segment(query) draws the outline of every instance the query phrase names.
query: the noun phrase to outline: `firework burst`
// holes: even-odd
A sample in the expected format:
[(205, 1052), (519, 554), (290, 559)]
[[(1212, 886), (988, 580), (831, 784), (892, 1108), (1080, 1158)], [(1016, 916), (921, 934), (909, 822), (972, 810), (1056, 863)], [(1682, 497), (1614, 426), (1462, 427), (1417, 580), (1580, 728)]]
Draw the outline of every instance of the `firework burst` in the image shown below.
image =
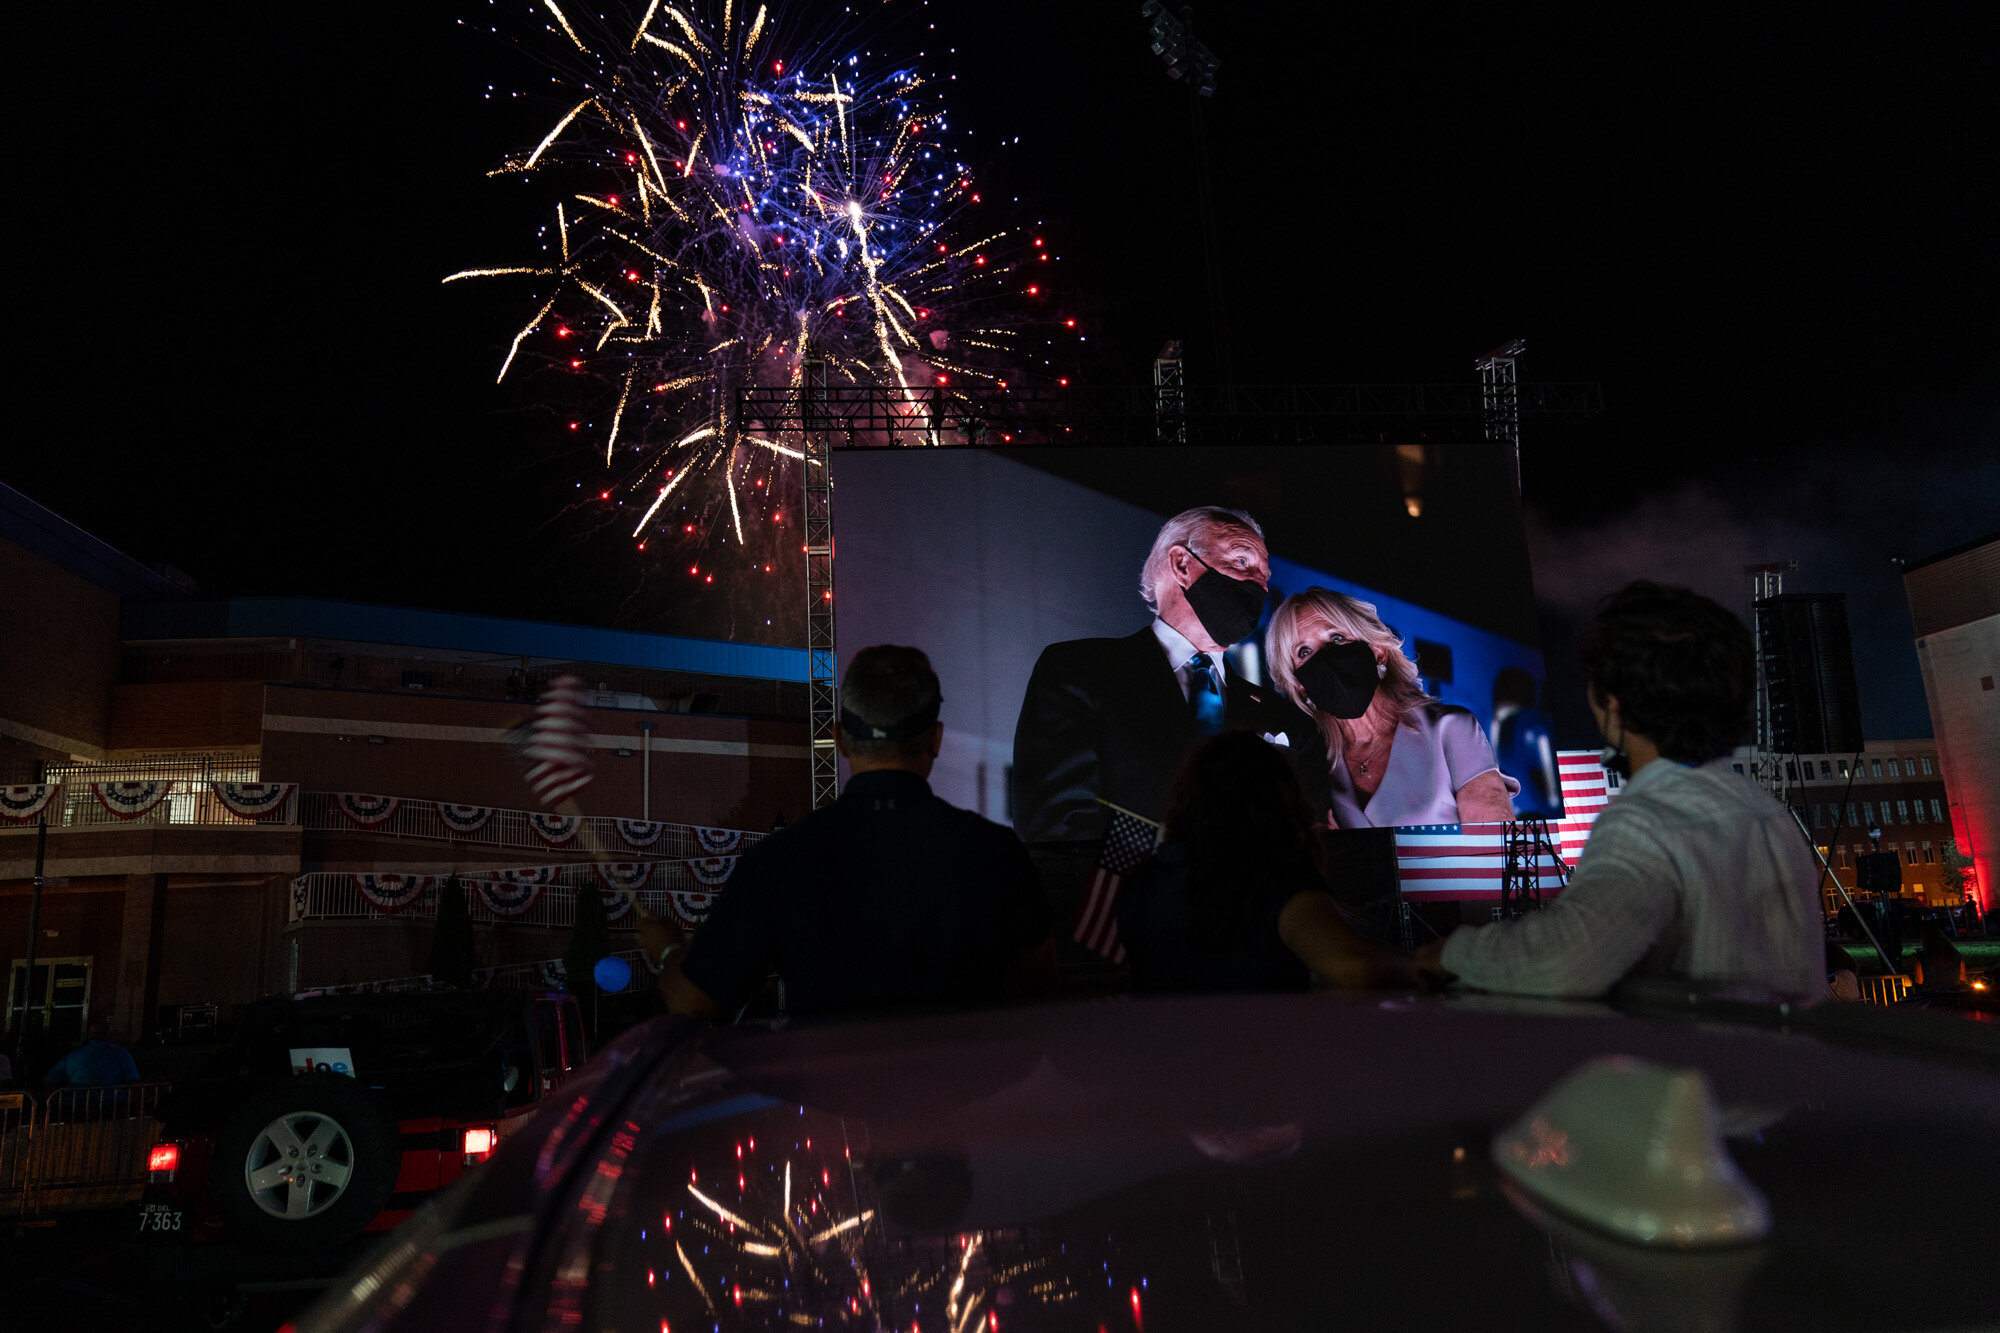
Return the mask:
[(1015, 295), (1008, 278), (1035, 250), (1006, 230), (975, 225), (981, 195), (952, 141), (939, 83), (910, 66), (890, 67), (859, 50), (860, 34), (844, 27), (815, 31), (790, 11), (734, 1), (648, 5), (623, 27), (542, 0), (563, 108), (546, 135), (493, 174), (531, 174), (557, 187), (542, 263), (470, 269), (445, 278), (529, 281), (531, 317), (514, 334), (498, 371), (501, 382), (528, 362), (560, 373), (583, 406), (570, 430), (591, 439), (610, 475), (601, 498), (618, 502), (639, 547), (662, 530), (760, 545), (745, 527), (780, 522), (802, 458), (799, 442), (737, 418), (740, 389), (801, 384), (809, 363), (824, 364), (828, 382), (889, 386), (912, 404), (961, 384), (1005, 383), (1014, 345), (1001, 312)]

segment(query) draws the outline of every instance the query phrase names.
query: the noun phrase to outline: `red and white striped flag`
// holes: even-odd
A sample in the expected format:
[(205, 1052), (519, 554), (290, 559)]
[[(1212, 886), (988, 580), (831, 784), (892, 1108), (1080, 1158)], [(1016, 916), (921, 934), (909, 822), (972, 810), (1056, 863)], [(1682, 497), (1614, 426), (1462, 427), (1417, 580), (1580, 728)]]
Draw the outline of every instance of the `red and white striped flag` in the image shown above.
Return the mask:
[(1073, 939), (1112, 962), (1122, 964), (1127, 956), (1117, 933), (1117, 900), (1124, 876), (1151, 857), (1161, 832), (1161, 825), (1105, 802), (1111, 815), (1097, 863), (1072, 928)]
[(581, 698), (584, 682), (575, 675), (556, 676), (542, 696), (528, 730), (528, 739), (522, 753), (528, 767), (525, 776), (528, 785), (543, 805), (549, 808), (589, 783), (595, 775), (588, 751), (588, 735)]

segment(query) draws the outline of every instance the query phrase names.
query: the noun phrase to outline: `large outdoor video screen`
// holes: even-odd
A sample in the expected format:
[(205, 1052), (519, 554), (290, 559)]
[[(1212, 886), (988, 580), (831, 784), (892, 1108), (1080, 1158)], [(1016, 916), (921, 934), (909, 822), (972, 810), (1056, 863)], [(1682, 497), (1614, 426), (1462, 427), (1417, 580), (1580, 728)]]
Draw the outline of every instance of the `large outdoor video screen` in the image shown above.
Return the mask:
[(1217, 728), (1252, 730), (1287, 750), (1309, 800), (1333, 829), (1410, 827), (1561, 815), (1530, 573), (1511, 457), (1500, 445), (1481, 444), (855, 450), (834, 455), (838, 651), (843, 664), (869, 644), (904, 643), (927, 651), (942, 680), (945, 740), (931, 784), (943, 798), (1014, 826), (1031, 844), (1100, 838), (1111, 806), (1161, 820), (1175, 767), (1188, 749)]

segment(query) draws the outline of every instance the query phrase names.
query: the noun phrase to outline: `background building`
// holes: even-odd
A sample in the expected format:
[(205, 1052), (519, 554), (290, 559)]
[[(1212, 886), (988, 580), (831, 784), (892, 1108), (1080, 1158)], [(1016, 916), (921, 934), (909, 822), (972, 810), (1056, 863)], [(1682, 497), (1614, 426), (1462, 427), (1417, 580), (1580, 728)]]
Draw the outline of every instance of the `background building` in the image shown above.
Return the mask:
[[(700, 889), (688, 864), (728, 840), (703, 845), (689, 829), (765, 830), (804, 814), (808, 798), (804, 651), (308, 599), (196, 600), (182, 581), (138, 563), (4, 486), (0, 489), (0, 786), (61, 784), (37, 813), (0, 821), (0, 956), (10, 960), (6, 1026), (30, 1003), (66, 1033), (106, 1010), (133, 1036), (185, 1007), (226, 1006), (278, 991), (423, 973), (437, 877), (509, 874), (548, 885), (535, 909), (508, 918), (473, 903), (482, 965), (559, 957), (577, 884), (595, 882), (597, 864), (615, 856), (624, 882)], [(598, 777), (580, 796), (593, 820), (576, 831), (539, 819), (509, 738), (549, 678), (565, 671), (594, 685), (587, 725)], [(245, 816), (229, 805), (218, 783), (297, 784), (268, 814)], [(48, 826), (34, 978), (24, 972), (39, 821)], [(358, 890), (412, 876), (426, 887), (405, 906)]]
[[(1945, 883), (1940, 857), (1952, 832), (1936, 742), (1928, 740), (1868, 741), (1864, 752), (1789, 755), (1784, 758), (1790, 803), (1799, 812), (1840, 885), (1855, 893), (1857, 856), (1877, 849), (1870, 832), (1880, 830), (1880, 851), (1895, 851), (1903, 862), (1902, 896), (1933, 907), (1959, 907), (1960, 895)], [(1821, 885), (1829, 911), (1839, 906), (1837, 889), (1829, 881)], [(1747, 748), (1736, 757), (1738, 772), (1747, 769)]]
[(1916, 647), (1946, 786), (1953, 833), (1962, 851), (1972, 859), (1982, 908), (1994, 908), (1996, 842), (2000, 844), (2000, 690), (1996, 690), (1996, 675), (2000, 675), (2000, 533), (1904, 566), (1904, 581), (1916, 637)]

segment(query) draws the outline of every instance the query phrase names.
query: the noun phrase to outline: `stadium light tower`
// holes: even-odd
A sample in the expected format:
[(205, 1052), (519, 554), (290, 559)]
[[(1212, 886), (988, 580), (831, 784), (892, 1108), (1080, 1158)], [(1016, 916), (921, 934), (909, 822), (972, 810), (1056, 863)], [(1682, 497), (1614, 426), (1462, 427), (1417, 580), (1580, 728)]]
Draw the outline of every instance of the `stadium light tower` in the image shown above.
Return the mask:
[(1145, 0), (1140, 13), (1150, 21), (1149, 37), (1152, 51), (1163, 60), (1169, 76), (1176, 79), (1188, 78), (1196, 95), (1211, 97), (1215, 94), (1219, 58), (1192, 35), (1192, 6), (1183, 6), (1178, 16), (1167, 9), (1161, 0)]
[(1202, 100), (1215, 96), (1220, 59), (1193, 35), (1193, 7), (1185, 4), (1175, 13), (1159, 0), (1144, 0), (1140, 13), (1149, 23), (1149, 48), (1163, 61), (1168, 75), (1189, 89), (1190, 142), (1194, 171), (1194, 195), (1201, 228), (1203, 265), (1218, 366), (1224, 384), (1232, 380), (1220, 256), (1211, 175), (1201, 114)]

